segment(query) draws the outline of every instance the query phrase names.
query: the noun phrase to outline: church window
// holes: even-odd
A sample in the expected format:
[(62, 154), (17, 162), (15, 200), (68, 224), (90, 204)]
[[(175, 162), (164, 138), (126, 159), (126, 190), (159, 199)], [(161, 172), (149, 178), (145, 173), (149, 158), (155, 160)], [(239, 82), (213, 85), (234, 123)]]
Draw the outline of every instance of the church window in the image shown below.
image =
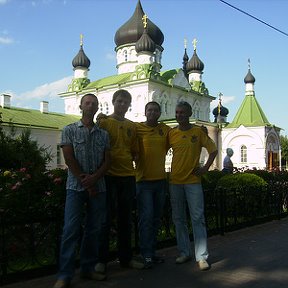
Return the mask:
[(107, 102), (106, 104), (106, 115), (110, 114), (109, 113), (109, 106)]
[(124, 50), (124, 61), (127, 62), (128, 60), (128, 55), (127, 50)]
[(247, 163), (247, 147), (244, 145), (242, 145), (240, 149), (241, 157), (241, 163)]
[(168, 104), (169, 103), (165, 102), (164, 109), (164, 114), (167, 115), (168, 113)]

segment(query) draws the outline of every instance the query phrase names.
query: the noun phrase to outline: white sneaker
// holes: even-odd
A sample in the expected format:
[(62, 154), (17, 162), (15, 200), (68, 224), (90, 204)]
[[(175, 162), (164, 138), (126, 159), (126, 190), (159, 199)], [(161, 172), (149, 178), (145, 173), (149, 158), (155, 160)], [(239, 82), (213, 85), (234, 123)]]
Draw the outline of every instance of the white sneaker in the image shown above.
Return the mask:
[(204, 259), (203, 259), (199, 261), (198, 260), (198, 265), (200, 270), (203, 271), (210, 269), (210, 266), (208, 262)]
[(175, 262), (178, 264), (182, 264), (187, 262), (192, 259), (191, 258), (190, 256), (184, 256), (186, 255), (177, 257)]
[(105, 274), (106, 270), (106, 265), (104, 263), (100, 263), (100, 262), (96, 264), (95, 267), (95, 272), (103, 274)]
[(129, 267), (133, 269), (137, 269), (139, 270), (144, 269), (145, 266), (143, 262), (140, 262), (136, 260), (133, 259), (129, 261), (128, 266)]

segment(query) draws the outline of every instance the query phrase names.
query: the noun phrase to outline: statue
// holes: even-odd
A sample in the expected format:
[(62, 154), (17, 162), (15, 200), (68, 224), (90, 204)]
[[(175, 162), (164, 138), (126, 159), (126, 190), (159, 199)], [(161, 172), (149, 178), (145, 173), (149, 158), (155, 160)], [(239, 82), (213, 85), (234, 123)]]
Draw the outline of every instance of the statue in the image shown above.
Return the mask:
[(232, 174), (233, 172), (234, 166), (233, 168), (233, 163), (231, 159), (231, 157), (232, 157), (234, 153), (233, 149), (229, 148), (226, 149), (226, 154), (227, 154), (224, 159), (223, 163), (223, 167), (222, 171), (228, 174)]

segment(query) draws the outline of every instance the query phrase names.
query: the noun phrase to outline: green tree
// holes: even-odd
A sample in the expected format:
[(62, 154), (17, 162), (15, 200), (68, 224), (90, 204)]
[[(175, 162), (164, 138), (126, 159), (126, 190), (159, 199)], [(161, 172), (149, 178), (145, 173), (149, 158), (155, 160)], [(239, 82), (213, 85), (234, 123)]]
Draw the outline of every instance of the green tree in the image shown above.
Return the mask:
[(48, 148), (44, 147), (40, 147), (37, 141), (31, 140), (31, 130), (27, 128), (22, 130), (20, 134), (16, 135), (15, 127), (11, 123), (10, 127), (10, 131), (4, 130), (1, 124), (1, 111), (0, 114), (0, 169), (19, 169), (25, 167), (35, 172), (40, 172), (45, 171), (47, 165), (51, 160), (51, 154)]
[(282, 164), (284, 164), (286, 168), (287, 167), (288, 157), (288, 139), (287, 135), (283, 136), (281, 134), (280, 139), (281, 148)]

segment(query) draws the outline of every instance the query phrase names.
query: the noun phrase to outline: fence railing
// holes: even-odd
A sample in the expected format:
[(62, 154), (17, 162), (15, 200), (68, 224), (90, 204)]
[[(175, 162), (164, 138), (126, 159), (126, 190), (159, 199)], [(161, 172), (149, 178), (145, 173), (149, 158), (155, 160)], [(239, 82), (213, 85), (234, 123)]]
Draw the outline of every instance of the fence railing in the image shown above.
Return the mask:
[[(51, 273), (55, 273), (57, 268), (57, 261), (59, 253), (59, 242), (62, 229), (63, 217), (58, 216), (54, 218), (44, 219), (33, 219), (22, 221), (11, 221), (2, 210), (0, 214), (0, 282), (2, 285), (16, 280), (14, 279), (32, 278)], [(205, 198), (205, 205), (207, 229), (208, 235), (214, 235), (221, 234), (244, 227), (280, 218), (287, 216), (287, 191), (286, 186), (281, 183), (270, 183), (268, 187), (255, 191), (248, 190), (250, 188), (239, 190), (236, 189), (232, 190), (225, 187), (219, 187), (214, 190), (204, 190)], [(167, 189), (167, 195), (162, 224), (159, 234), (158, 248), (176, 244), (174, 226), (172, 222), (171, 212), (171, 208), (169, 200), (169, 192)], [(136, 251), (138, 251), (137, 210), (134, 211), (134, 228), (133, 235), (134, 239), (133, 244)], [(114, 248), (116, 240), (111, 237), (111, 258), (116, 257)], [(190, 224), (190, 230), (192, 236), (192, 229)], [(59, 213), (56, 215), (63, 215), (63, 213)]]

